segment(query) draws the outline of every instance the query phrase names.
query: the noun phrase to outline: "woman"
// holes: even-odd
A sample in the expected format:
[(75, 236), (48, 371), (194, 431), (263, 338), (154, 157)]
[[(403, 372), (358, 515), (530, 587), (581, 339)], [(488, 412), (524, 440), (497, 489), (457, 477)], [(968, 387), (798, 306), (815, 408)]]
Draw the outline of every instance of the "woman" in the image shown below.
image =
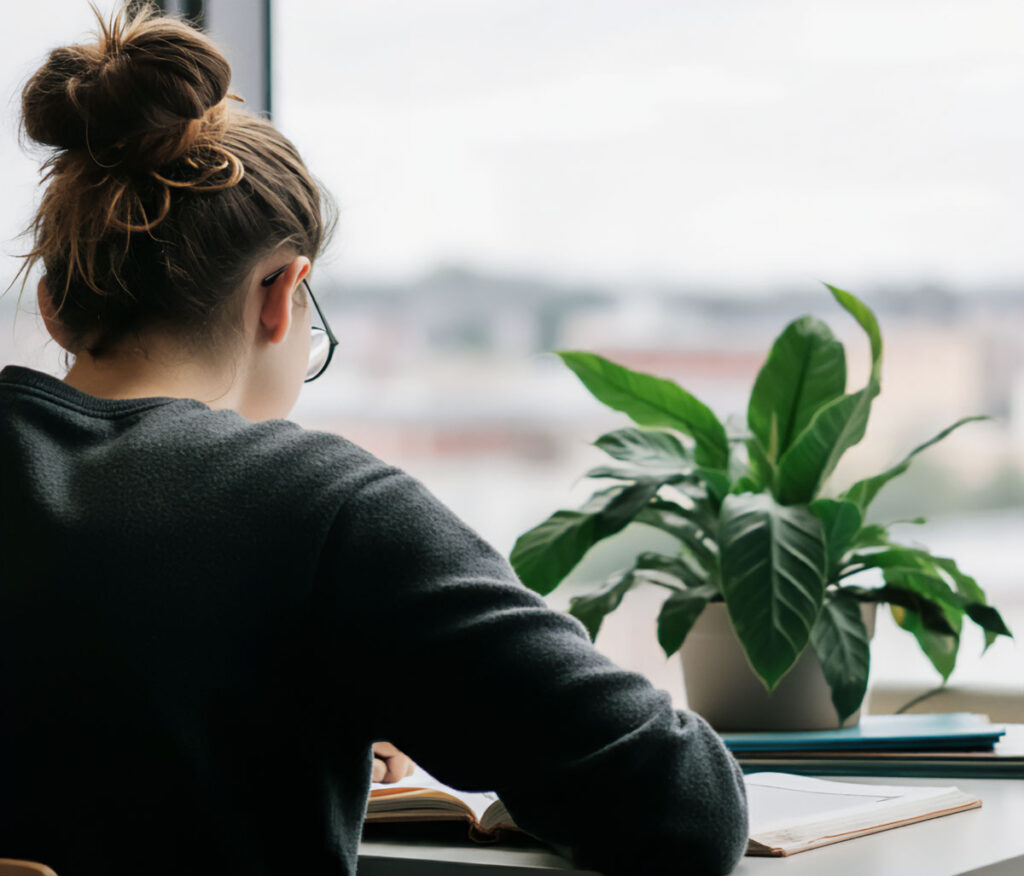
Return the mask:
[(718, 738), (694, 713), (673, 710), (668, 695), (596, 653), (581, 625), (522, 586), (506, 560), (411, 477), (341, 437), (301, 428), (286, 419), (302, 385), (327, 367), (334, 337), (313, 330), (308, 276), (327, 235), (320, 193), (291, 143), (270, 125), (231, 104), (229, 64), (209, 39), (182, 23), (150, 12), (101, 25), (97, 43), (56, 48), (24, 88), (22, 107), (27, 137), (51, 149), (26, 272), (41, 265), (38, 300), (48, 330), (74, 361), (63, 380), (13, 364), (0, 371), (0, 856), (43, 860), (63, 876), (137, 874), (353, 874), (376, 742), (387, 739), (378, 768), (394, 779), (406, 772), (408, 754), (440, 780), (464, 789), (495, 789), (524, 830), (569, 848), (578, 862), (614, 874), (729, 871), (746, 845), (746, 809), (740, 773)]

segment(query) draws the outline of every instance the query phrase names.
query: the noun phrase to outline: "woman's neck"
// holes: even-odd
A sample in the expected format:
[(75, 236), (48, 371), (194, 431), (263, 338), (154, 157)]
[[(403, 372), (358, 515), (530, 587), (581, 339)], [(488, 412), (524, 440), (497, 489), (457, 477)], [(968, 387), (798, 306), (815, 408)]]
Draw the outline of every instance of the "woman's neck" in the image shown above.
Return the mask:
[(114, 352), (97, 358), (86, 352), (79, 354), (64, 379), (65, 383), (85, 393), (102, 398), (119, 399), (150, 397), (195, 398), (212, 408), (237, 408), (240, 397), (240, 387), (234, 377), (230, 363), (218, 365), (184, 357), (179, 354), (149, 348), (147, 353), (139, 352), (128, 353)]

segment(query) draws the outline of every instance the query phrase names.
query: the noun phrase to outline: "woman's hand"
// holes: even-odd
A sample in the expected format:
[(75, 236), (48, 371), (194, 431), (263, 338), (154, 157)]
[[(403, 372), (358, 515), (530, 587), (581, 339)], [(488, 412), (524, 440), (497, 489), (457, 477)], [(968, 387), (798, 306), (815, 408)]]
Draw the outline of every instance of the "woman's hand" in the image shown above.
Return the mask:
[(372, 772), (372, 782), (396, 782), (413, 772), (416, 767), (414, 762), (389, 742), (375, 742), (372, 747), (374, 756)]

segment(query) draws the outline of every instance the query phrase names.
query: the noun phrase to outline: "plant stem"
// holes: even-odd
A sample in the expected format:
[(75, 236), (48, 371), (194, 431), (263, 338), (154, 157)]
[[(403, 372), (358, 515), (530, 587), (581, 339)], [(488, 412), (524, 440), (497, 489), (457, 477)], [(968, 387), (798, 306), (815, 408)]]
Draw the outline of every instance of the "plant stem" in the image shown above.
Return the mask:
[(933, 696), (946, 690), (945, 683), (933, 689), (927, 691), (913, 698), (904, 704), (892, 714), (902, 714), (917, 704)]

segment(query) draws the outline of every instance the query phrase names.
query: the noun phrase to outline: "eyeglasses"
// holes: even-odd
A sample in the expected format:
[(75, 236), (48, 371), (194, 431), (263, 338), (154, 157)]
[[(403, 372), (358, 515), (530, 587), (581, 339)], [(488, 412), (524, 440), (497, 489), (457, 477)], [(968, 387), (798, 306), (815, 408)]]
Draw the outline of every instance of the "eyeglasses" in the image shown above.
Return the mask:
[[(308, 282), (304, 278), (302, 282), (315, 309), (322, 326), (312, 326), (311, 331), (310, 357), (304, 382), (310, 382), (320, 376), (328, 367), (338, 342), (314, 296)], [(287, 264), (263, 278), (260, 286), (268, 287), (288, 268)]]

